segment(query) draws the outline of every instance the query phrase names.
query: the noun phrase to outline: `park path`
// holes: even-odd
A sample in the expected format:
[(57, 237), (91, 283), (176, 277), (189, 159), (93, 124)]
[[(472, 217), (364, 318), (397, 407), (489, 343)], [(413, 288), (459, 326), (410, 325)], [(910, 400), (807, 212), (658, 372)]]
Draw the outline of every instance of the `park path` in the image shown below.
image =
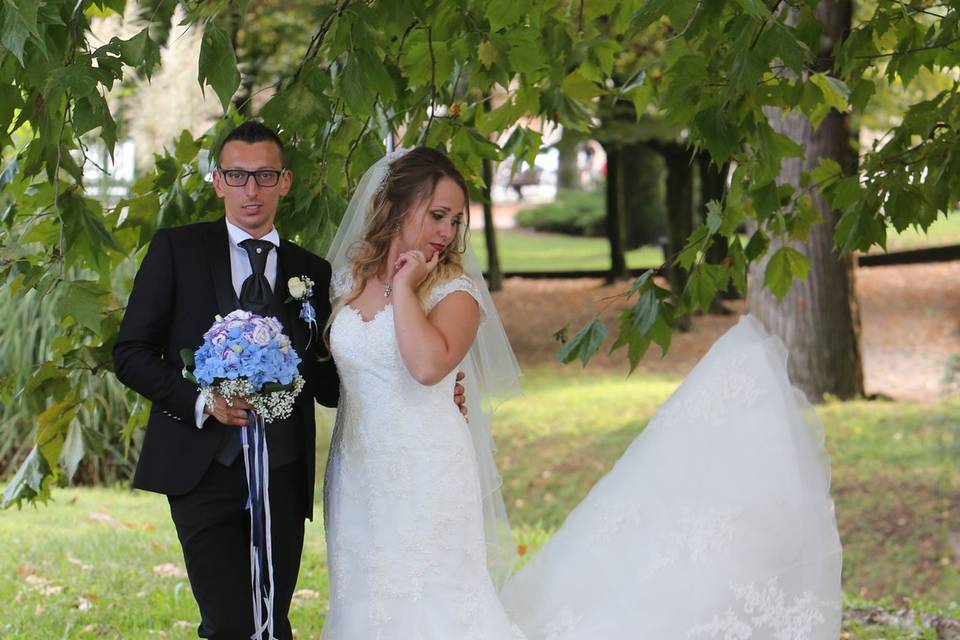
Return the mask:
[[(866, 392), (906, 400), (935, 401), (942, 393), (942, 380), (947, 360), (952, 354), (960, 353), (960, 262), (942, 263), (857, 269), (856, 284), (862, 319), (862, 344)], [(597, 279), (563, 280), (540, 280), (508, 279), (503, 291), (493, 295), (522, 366), (561, 366), (554, 361), (557, 345), (550, 335), (569, 322), (574, 332), (603, 307), (604, 299), (626, 289), (627, 283), (607, 286)], [(668, 356), (661, 359), (658, 348), (652, 347), (637, 370), (684, 376), (721, 334), (736, 322), (737, 315), (745, 311), (744, 302), (728, 304), (734, 315), (695, 317), (693, 332), (675, 333)], [(611, 356), (605, 355), (611, 341), (609, 337), (605, 349), (589, 363), (588, 369), (626, 370), (626, 357), (622, 350)], [(602, 314), (611, 328), (615, 328), (619, 305), (615, 300)], [(579, 368), (579, 363), (566, 366)]]

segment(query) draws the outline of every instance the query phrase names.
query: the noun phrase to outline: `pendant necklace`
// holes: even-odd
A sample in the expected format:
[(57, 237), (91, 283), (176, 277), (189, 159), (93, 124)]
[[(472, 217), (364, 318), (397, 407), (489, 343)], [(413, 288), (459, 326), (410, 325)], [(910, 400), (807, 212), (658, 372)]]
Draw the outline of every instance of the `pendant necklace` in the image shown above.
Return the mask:
[(392, 283), (390, 283), (384, 282), (384, 285), (383, 294), (385, 298), (389, 298), (391, 295), (393, 290)]

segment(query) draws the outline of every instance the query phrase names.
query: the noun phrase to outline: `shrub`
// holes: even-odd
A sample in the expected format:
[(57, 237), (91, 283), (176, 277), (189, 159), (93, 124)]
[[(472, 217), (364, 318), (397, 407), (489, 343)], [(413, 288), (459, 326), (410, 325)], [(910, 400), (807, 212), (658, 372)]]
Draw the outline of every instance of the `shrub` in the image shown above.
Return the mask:
[[(54, 341), (60, 333), (61, 314), (58, 309), (59, 291), (41, 298), (34, 290), (25, 294), (0, 296), (0, 428), (0, 478), (8, 477), (16, 471), (34, 445), (36, 434), (36, 417), (48, 405), (20, 392), (30, 382), (37, 367), (55, 351)], [(80, 384), (75, 375), (63, 383), (75, 385), (78, 396), (95, 401), (79, 410), (76, 419), (83, 445), (84, 455), (73, 478), (74, 484), (92, 484), (124, 481), (131, 477), (143, 432), (138, 429), (128, 437), (125, 433), (132, 413), (140, 412), (141, 421), (145, 417), (146, 403), (122, 385), (111, 372), (104, 371), (97, 375), (86, 376)]]
[(592, 191), (572, 190), (574, 191), (559, 191), (554, 202), (526, 209), (518, 213), (516, 223), (521, 227), (537, 231), (550, 232), (592, 237), (605, 235), (605, 200), (602, 191)]

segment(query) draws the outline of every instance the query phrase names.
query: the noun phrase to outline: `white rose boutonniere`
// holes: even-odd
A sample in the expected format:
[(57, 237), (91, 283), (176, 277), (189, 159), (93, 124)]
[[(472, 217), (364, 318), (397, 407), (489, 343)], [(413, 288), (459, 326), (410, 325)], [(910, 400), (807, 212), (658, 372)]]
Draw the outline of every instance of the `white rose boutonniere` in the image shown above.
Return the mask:
[(314, 282), (307, 276), (302, 275), (289, 278), (287, 283), (289, 295), (287, 302), (294, 301), (302, 302), (299, 317), (307, 323), (310, 330), (310, 337), (308, 341), (308, 348), (313, 336), (313, 332), (317, 329), (316, 312), (309, 299), (313, 296)]
[(303, 300), (307, 295), (308, 287), (312, 286), (312, 282), (305, 278), (293, 277), (288, 280), (288, 288), (290, 295), (293, 300)]

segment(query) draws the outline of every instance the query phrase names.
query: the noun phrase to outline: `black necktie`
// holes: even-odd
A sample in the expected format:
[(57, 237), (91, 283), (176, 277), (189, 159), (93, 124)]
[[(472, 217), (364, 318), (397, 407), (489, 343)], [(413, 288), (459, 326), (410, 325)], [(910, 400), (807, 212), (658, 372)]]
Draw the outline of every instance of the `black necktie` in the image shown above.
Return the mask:
[(240, 308), (264, 316), (268, 313), (272, 296), (272, 291), (265, 274), (267, 258), (274, 245), (270, 241), (247, 239), (238, 244), (247, 252), (253, 272), (243, 283), (240, 291), (239, 300)]

